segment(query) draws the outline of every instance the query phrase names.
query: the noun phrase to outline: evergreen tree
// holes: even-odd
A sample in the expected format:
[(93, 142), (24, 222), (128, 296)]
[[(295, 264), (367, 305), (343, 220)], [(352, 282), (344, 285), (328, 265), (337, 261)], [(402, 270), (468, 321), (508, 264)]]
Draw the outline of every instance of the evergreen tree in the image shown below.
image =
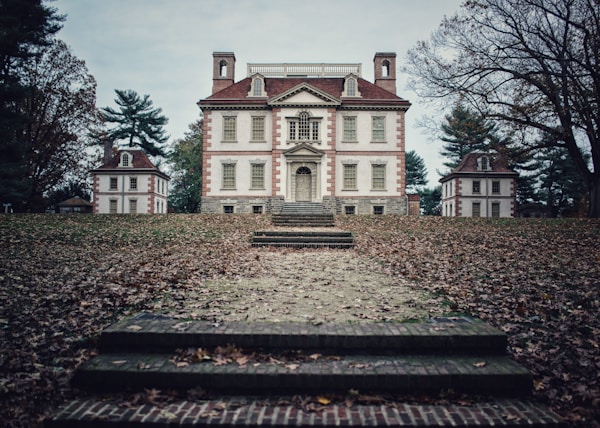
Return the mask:
[(426, 186), (428, 182), (427, 179), (427, 170), (423, 158), (417, 154), (414, 150), (406, 152), (406, 187), (411, 191), (416, 191), (419, 187)]
[(21, 211), (29, 188), (27, 164), (25, 157), (30, 149), (30, 143), (23, 138), (23, 127), (32, 120), (20, 109), (27, 94), (27, 87), (22, 81), (23, 67), (27, 60), (37, 55), (40, 47), (48, 46), (54, 34), (59, 31), (64, 18), (56, 14), (56, 10), (43, 5), (41, 0), (1, 0), (0, 5), (0, 202), (12, 204), (15, 211)]
[(130, 148), (138, 146), (151, 156), (166, 156), (163, 146), (168, 139), (163, 128), (169, 121), (162, 113), (162, 109), (153, 107), (153, 103), (147, 94), (141, 97), (133, 90), (115, 90), (117, 97), (115, 101), (119, 107), (118, 111), (110, 107), (101, 108), (105, 122), (114, 123), (115, 127), (108, 131), (107, 137), (113, 141), (125, 140)]
[(169, 206), (173, 208), (176, 212), (181, 212), (190, 213), (199, 212), (201, 200), (202, 180), (202, 121), (201, 119), (189, 126), (189, 130), (183, 139), (176, 141), (173, 150), (168, 156), (173, 172), (171, 176), (171, 189), (169, 195)]
[(539, 169), (540, 191), (542, 198), (546, 200), (547, 214), (550, 217), (571, 216), (581, 212), (582, 204), (588, 191), (585, 181), (583, 180), (572, 159), (565, 148), (557, 147), (551, 147), (539, 152), (535, 159), (535, 162)]
[(441, 125), (441, 130), (443, 134), (440, 139), (446, 143), (442, 148), (440, 154), (447, 159), (443, 164), (451, 170), (457, 166), (465, 155), (471, 152), (479, 150), (487, 150), (489, 147), (489, 140), (494, 131), (495, 126), (483, 117), (458, 103), (453, 109), (451, 113), (445, 116), (446, 122)]
[(426, 188), (420, 189), (418, 193), (421, 199), (420, 203), (422, 215), (441, 215), (441, 184), (433, 188)]

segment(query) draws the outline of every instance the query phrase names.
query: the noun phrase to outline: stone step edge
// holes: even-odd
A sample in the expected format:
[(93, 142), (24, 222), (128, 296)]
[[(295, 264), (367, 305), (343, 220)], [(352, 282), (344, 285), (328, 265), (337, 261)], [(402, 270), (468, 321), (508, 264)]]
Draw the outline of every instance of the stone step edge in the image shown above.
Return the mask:
[(538, 403), (527, 400), (493, 400), (470, 405), (450, 404), (440, 405), (428, 404), (395, 403), (379, 405), (321, 405), (317, 403), (303, 409), (293, 404), (276, 404), (228, 397), (221, 400), (199, 401), (180, 401), (161, 406), (146, 404), (129, 407), (112, 402), (92, 399), (77, 400), (67, 403), (43, 423), (45, 428), (67, 428), (142, 427), (146, 425), (156, 427), (226, 427), (233, 426), (260, 427), (264, 426), (279, 427), (334, 427), (343, 426), (352, 427), (375, 426), (406, 428), (411, 427), (427, 428), (432, 427), (493, 427), (566, 428), (565, 424), (559, 416)]
[(346, 238), (349, 237), (353, 237), (353, 233), (345, 231), (297, 231), (299, 230), (292, 231), (284, 230), (280, 231), (276, 230), (261, 230), (257, 231), (254, 231), (252, 237), (269, 237), (274, 236), (278, 237), (282, 236), (297, 237), (295, 236), (306, 237), (342, 237)]
[(276, 360), (255, 360), (245, 355), (243, 363), (224, 357), (219, 361), (212, 361), (192, 363), (185, 359), (176, 358), (176, 354), (115, 354), (100, 354), (79, 368), (72, 378), (73, 385), (83, 389), (106, 391), (151, 388), (187, 389), (201, 386), (207, 390), (230, 392), (239, 391), (268, 394), (273, 392), (302, 393), (323, 391), (334, 392), (354, 390), (377, 392), (412, 393), (438, 393), (444, 390), (452, 390), (462, 393), (485, 394), (501, 394), (505, 396), (524, 396), (531, 393), (532, 375), (527, 369), (507, 357), (460, 357), (454, 358), (425, 356), (405, 358), (372, 356), (359, 358), (342, 356), (334, 359), (317, 357), (314, 361)]
[(178, 348), (201, 347), (209, 348), (223, 345), (232, 344), (244, 349), (270, 349), (317, 350), (322, 353), (333, 352), (351, 352), (370, 353), (383, 351), (401, 353), (419, 353), (432, 352), (455, 353), (506, 354), (508, 335), (485, 323), (467, 317), (443, 319), (439, 322), (397, 323), (358, 323), (313, 325), (309, 323), (291, 322), (270, 323), (260, 322), (255, 323), (233, 322), (218, 324), (205, 321), (188, 321), (143, 313), (120, 321), (106, 328), (100, 335), (99, 346), (102, 352), (109, 350), (125, 351), (129, 349), (149, 351), (174, 350)]

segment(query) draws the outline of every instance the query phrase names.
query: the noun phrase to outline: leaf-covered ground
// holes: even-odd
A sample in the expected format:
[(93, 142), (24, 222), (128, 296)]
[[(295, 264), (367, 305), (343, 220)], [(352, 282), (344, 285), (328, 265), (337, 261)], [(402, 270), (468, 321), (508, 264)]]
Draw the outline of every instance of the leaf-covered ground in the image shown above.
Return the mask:
[[(319, 251), (252, 249), (249, 243), (251, 231), (270, 227), (268, 216), (171, 215), (167, 216), (117, 216), (5, 215), (0, 217), (0, 423), (10, 427), (33, 427), (57, 405), (73, 396), (68, 384), (73, 369), (92, 355), (99, 332), (117, 319), (142, 311), (158, 311), (205, 319), (243, 319), (245, 309), (253, 320), (244, 296), (263, 300), (267, 319), (276, 320), (289, 315), (278, 310), (281, 301), (290, 301), (292, 293), (266, 294), (258, 286), (236, 291), (236, 283), (273, 276), (273, 262), (289, 263), (320, 255)], [(585, 420), (581, 426), (600, 426), (600, 355), (598, 344), (600, 329), (600, 222), (591, 220), (486, 220), (381, 216), (353, 217), (337, 217), (338, 227), (356, 232), (357, 252), (321, 253), (332, 263), (339, 263), (339, 270), (382, 275), (382, 290), (363, 286), (363, 292), (341, 288), (336, 291), (346, 303), (331, 310), (336, 321), (360, 319), (366, 321), (401, 320), (402, 303), (420, 307), (426, 313), (467, 313), (481, 318), (507, 332), (514, 357), (533, 372), (535, 395), (571, 421)], [(309, 295), (297, 313), (311, 322), (330, 308), (319, 300), (324, 289), (332, 290), (325, 269), (318, 281), (303, 282), (303, 275), (291, 274), (281, 282), (283, 287), (297, 286)], [(384, 290), (399, 286), (415, 293), (412, 299), (394, 300)]]

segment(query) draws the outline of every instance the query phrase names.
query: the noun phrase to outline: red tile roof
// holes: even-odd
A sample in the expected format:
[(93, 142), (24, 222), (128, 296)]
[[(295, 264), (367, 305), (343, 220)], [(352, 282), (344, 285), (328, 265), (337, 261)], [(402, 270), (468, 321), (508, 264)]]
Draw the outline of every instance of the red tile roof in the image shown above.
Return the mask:
[[(310, 85), (334, 98), (341, 99), (344, 86), (344, 78), (265, 78), (265, 90), (270, 100), (303, 83)], [(200, 101), (198, 105), (209, 104), (247, 103), (258, 104), (266, 104), (265, 98), (248, 97), (251, 87), (252, 78), (246, 78)], [(361, 105), (385, 102), (387, 104), (391, 103), (406, 106), (411, 106), (408, 101), (378, 86), (359, 77), (358, 82), (358, 90), (361, 96), (356, 98), (344, 98), (341, 104), (354, 104)]]
[[(117, 170), (121, 171), (126, 170), (132, 170), (136, 169), (141, 170), (153, 170), (166, 177), (166, 175), (159, 170), (151, 161), (143, 150), (135, 149), (121, 149), (107, 162), (91, 172), (100, 172), (110, 170)], [(126, 151), (132, 155), (133, 160), (130, 167), (118, 167), (122, 156), (120, 155)]]

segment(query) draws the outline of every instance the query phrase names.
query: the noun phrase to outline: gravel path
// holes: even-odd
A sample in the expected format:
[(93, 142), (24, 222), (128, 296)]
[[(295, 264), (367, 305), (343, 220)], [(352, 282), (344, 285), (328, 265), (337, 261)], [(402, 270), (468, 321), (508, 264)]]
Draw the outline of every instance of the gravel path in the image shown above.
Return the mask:
[(314, 323), (356, 321), (405, 321), (411, 319), (420, 319), (443, 314), (443, 308), (439, 299), (418, 290), (416, 285), (401, 278), (385, 275), (375, 262), (359, 256), (354, 251), (321, 249), (308, 250), (268, 249), (251, 249), (257, 265), (248, 277), (218, 279), (190, 289), (183, 299), (179, 298), (177, 302), (163, 301), (158, 304), (157, 310), (181, 317), (219, 321), (305, 321)]

